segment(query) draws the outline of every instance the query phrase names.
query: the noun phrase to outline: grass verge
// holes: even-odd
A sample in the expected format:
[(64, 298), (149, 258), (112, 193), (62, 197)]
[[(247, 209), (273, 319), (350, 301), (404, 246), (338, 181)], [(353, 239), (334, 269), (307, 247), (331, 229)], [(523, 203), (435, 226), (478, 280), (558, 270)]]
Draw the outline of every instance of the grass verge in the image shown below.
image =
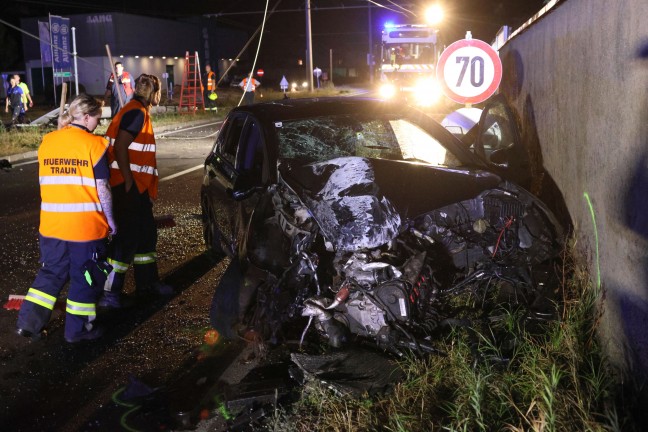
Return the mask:
[[(447, 357), (433, 356), (423, 359), (409, 358), (400, 362), (407, 378), (396, 385), (391, 393), (380, 397), (344, 398), (318, 383), (310, 384), (302, 390), (301, 399), (286, 412), (277, 412), (267, 423), (267, 429), (278, 431), (570, 431), (642, 431), (631, 413), (638, 408), (627, 395), (622, 404), (621, 385), (610, 367), (595, 335), (599, 321), (601, 293), (591, 283), (588, 271), (574, 263), (572, 246), (565, 260), (562, 296), (561, 319), (544, 323), (532, 332), (520, 325), (513, 312), (509, 312), (511, 318), (503, 321), (516, 341), (514, 349), (506, 355), (483, 334), (478, 349), (479, 362), (475, 358), (474, 345), (465, 332), (455, 331), (438, 346), (447, 353)], [(506, 363), (488, 361), (505, 355), (509, 357)]]

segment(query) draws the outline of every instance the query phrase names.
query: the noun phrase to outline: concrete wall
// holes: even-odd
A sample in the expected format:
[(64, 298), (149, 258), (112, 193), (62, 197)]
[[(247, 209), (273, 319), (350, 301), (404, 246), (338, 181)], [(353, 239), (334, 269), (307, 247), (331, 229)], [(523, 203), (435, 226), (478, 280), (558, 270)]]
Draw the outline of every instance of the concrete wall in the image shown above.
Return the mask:
[[(589, 261), (595, 285), (599, 282), (604, 290), (604, 314), (601, 333), (615, 361), (621, 366), (626, 359), (645, 373), (648, 368), (648, 59), (640, 57), (639, 52), (648, 50), (648, 0), (626, 0), (615, 2), (600, 0), (566, 0), (558, 3), (546, 14), (506, 43), (500, 51), (504, 69), (501, 90), (515, 107), (520, 117), (527, 143), (532, 147), (539, 145), (538, 155), (563, 195), (577, 233), (579, 250)], [(590, 197), (598, 232), (598, 242), (592, 214), (585, 193)]]

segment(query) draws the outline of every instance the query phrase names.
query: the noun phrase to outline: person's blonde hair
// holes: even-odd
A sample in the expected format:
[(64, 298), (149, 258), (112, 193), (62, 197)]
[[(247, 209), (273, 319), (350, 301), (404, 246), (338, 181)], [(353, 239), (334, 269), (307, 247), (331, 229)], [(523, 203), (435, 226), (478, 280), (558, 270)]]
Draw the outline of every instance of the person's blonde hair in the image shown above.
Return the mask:
[(58, 123), (59, 130), (60, 129), (70, 124), (74, 120), (80, 120), (83, 116), (87, 114), (93, 117), (100, 115), (102, 111), (103, 102), (85, 93), (81, 93), (73, 99), (68, 108), (64, 113), (59, 116)]
[(154, 104), (157, 95), (159, 102), (159, 96), (161, 96), (161, 81), (157, 76), (153, 75), (146, 74), (142, 74), (136, 79), (135, 94), (150, 106)]

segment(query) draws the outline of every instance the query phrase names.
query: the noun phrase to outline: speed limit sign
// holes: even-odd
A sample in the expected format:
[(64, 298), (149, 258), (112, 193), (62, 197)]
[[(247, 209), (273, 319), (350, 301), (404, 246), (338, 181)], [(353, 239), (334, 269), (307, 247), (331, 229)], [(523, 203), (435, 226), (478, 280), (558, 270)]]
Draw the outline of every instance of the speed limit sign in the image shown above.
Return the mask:
[(437, 67), (437, 78), (447, 96), (458, 103), (478, 103), (488, 99), (497, 89), (502, 79), (502, 64), (497, 52), (489, 45), (481, 40), (473, 39), (463, 39), (452, 44), (446, 48), (440, 57)]

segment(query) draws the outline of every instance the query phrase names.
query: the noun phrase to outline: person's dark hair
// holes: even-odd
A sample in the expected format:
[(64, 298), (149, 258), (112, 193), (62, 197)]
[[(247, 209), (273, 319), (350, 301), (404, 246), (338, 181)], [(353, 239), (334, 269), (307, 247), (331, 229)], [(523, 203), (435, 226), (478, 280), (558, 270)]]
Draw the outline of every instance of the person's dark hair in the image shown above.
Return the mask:
[[(135, 94), (150, 106), (159, 101), (159, 96), (161, 96), (161, 81), (156, 75), (142, 74), (136, 79)], [(157, 96), (157, 101), (155, 100)]]
[(115, 69), (118, 65), (122, 65), (123, 66), (122, 62), (118, 61), (116, 63), (115, 61), (114, 67), (115, 65)]

